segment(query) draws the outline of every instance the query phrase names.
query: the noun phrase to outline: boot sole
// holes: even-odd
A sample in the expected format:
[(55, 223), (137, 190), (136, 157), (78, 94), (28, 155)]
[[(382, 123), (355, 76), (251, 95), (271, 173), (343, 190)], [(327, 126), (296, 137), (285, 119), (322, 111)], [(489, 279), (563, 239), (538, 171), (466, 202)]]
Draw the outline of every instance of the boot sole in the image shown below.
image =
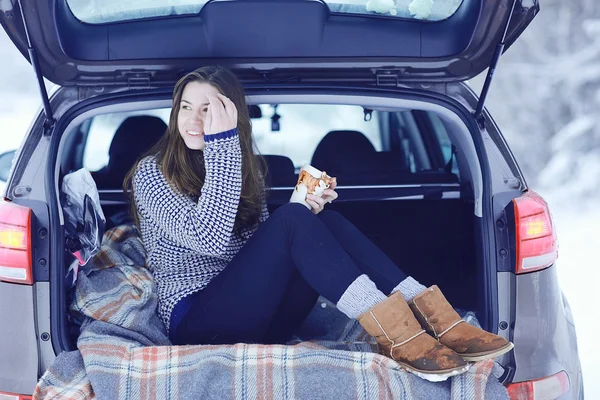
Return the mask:
[(508, 344), (501, 348), (497, 350), (490, 352), (475, 353), (466, 355), (467, 354), (459, 354), (463, 359), (468, 362), (475, 362), (495, 358), (508, 352), (514, 348), (514, 344), (510, 341)]
[(436, 371), (430, 371), (418, 369), (399, 361), (396, 361), (404, 370), (430, 382), (441, 382), (446, 380), (451, 377), (459, 375), (467, 372), (470, 367), (470, 364), (466, 364), (465, 366), (458, 368), (454, 368)]

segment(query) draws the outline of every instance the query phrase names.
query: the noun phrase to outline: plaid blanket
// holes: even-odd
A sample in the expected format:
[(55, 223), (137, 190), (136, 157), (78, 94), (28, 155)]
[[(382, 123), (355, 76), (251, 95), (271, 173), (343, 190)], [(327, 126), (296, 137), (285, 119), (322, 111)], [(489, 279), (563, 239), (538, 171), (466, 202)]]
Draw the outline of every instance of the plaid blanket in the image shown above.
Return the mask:
[[(318, 304), (305, 324), (304, 332), (310, 331), (310, 324), (319, 319), (319, 313), (328, 313), (328, 321), (337, 320), (340, 328), (333, 337), (331, 330), (309, 341), (299, 336), (287, 345), (263, 345), (257, 344), (174, 346), (170, 344), (163, 325), (156, 313), (157, 298), (151, 274), (145, 267), (145, 252), (135, 226), (121, 226), (108, 231), (104, 236), (101, 252), (80, 269), (70, 312), (82, 327), (77, 343), (78, 351), (61, 353), (39, 381), (33, 399), (245, 399), (508, 399), (507, 392), (497, 379), (490, 375), (493, 365), (491, 360), (474, 364), (468, 372), (444, 382), (432, 383), (405, 372), (393, 360), (375, 353), (375, 341), (354, 321), (348, 319), (327, 303)], [(312, 333), (318, 332), (322, 325), (315, 324)]]

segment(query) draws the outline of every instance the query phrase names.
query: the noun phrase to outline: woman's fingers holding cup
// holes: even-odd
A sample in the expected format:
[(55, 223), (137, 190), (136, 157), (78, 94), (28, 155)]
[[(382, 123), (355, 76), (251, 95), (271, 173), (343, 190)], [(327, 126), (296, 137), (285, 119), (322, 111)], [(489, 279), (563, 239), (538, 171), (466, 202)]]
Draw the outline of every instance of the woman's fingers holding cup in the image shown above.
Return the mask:
[(306, 200), (307, 204), (311, 207), (311, 211), (315, 214), (318, 214), (321, 210), (319, 204), (307, 198)]
[(326, 202), (330, 203), (338, 198), (338, 193), (334, 190), (330, 188), (329, 189), (325, 189), (323, 192), (323, 198)]
[(323, 211), (326, 201), (326, 200), (320, 197), (313, 195), (309, 194), (306, 198), (306, 202), (310, 205), (314, 214), (317, 214)]

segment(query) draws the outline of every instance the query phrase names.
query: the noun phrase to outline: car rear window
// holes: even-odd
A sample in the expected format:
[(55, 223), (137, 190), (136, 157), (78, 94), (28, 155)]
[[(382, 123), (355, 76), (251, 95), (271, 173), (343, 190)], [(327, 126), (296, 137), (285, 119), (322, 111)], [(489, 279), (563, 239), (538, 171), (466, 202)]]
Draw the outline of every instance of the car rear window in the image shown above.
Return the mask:
[[(83, 22), (95, 24), (145, 19), (150, 18), (198, 14), (209, 0), (171, 0), (167, 2), (160, 0), (130, 0), (126, 2), (118, 0), (66, 0), (69, 7), (76, 18)], [(453, 15), (461, 5), (463, 0), (324, 0), (332, 13), (377, 16), (410, 19), (419, 19), (433, 21), (438, 21), (446, 19)]]
[[(276, 187), (292, 187), (302, 166), (309, 164), (336, 176), (347, 185), (388, 185), (426, 183), (453, 183), (459, 181), (459, 171), (454, 159), (454, 150), (444, 124), (435, 114), (416, 110), (372, 110), (358, 105), (304, 104), (259, 104), (250, 107), (253, 134), (257, 151), (265, 157), (271, 176), (271, 186)], [(170, 109), (160, 109), (99, 115), (94, 117), (80, 128), (81, 139), (73, 143), (83, 143), (79, 151), (83, 153), (78, 157), (76, 148), (65, 152), (72, 160), (82, 160), (82, 165), (75, 165), (65, 160), (70, 170), (84, 167), (92, 172), (99, 188), (120, 188), (125, 174), (144, 151), (142, 147), (149, 148), (164, 134), (169, 118)]]

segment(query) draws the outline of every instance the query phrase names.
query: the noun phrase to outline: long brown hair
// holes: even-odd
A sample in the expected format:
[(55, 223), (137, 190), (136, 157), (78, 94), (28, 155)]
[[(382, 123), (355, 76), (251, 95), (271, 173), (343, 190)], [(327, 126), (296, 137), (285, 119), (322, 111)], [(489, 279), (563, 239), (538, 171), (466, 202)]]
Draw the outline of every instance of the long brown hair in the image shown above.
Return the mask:
[[(202, 151), (188, 149), (179, 133), (177, 121), (182, 96), (185, 86), (191, 82), (207, 83), (216, 88), (219, 92), (232, 100), (238, 110), (238, 130), (242, 154), (242, 185), (241, 196), (233, 231), (240, 235), (242, 229), (254, 226), (258, 221), (261, 211), (265, 188), (266, 165), (262, 157), (256, 155), (252, 135), (250, 117), (245, 98), (245, 91), (240, 81), (230, 70), (216, 66), (206, 66), (198, 69), (186, 75), (177, 82), (174, 89), (172, 106), (167, 133), (144, 155), (140, 159), (148, 155), (156, 155), (158, 165), (167, 181), (179, 191), (197, 201), (204, 183), (206, 173)], [(139, 226), (139, 218), (133, 195), (132, 181), (139, 159), (126, 176), (123, 187), (126, 193), (131, 189), (130, 202), (131, 213), (135, 221)]]

